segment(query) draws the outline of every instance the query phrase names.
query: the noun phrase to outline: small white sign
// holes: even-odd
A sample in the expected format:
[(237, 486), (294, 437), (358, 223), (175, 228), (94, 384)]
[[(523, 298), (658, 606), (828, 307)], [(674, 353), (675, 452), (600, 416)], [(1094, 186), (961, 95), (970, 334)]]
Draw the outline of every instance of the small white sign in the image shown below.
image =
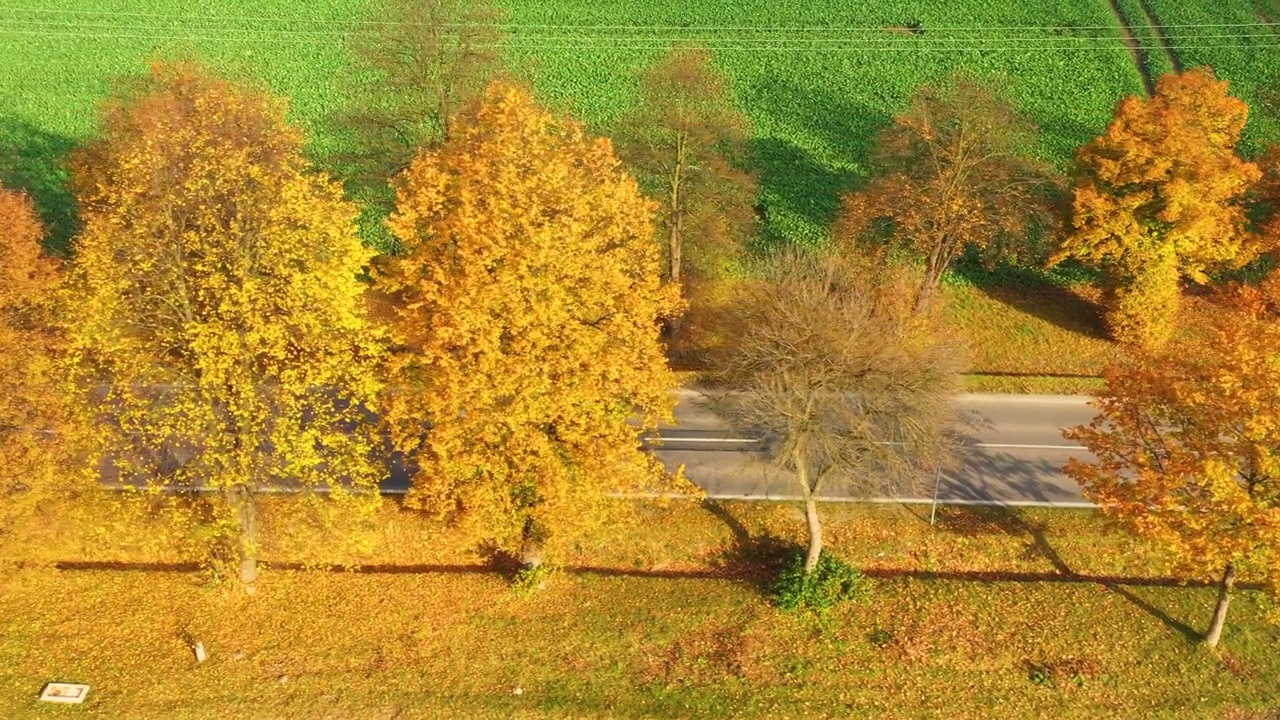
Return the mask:
[(90, 689), (90, 685), (51, 682), (45, 686), (40, 696), (43, 701), (78, 704), (84, 701)]

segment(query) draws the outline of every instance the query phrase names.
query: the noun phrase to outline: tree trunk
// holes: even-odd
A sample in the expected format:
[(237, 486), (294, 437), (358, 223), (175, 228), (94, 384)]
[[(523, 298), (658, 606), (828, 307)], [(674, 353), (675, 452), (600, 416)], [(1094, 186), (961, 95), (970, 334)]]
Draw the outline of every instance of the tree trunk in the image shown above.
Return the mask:
[(915, 308), (917, 312), (927, 309), (934, 300), (941, 281), (941, 277), (954, 259), (948, 251), (951, 242), (949, 234), (939, 238), (933, 251), (928, 254), (925, 265), (915, 304)]
[(802, 440), (796, 446), (793, 451), (793, 461), (803, 495), (810, 540), (805, 562), (804, 569), (806, 574), (811, 573), (816, 569), (822, 550), (822, 531), (814, 495), (816, 488), (810, 486), (809, 468), (806, 462), (807, 458), (805, 450), (807, 443)]
[(527, 520), (523, 532), (520, 553), (520, 562), (525, 569), (533, 569), (539, 567), (543, 563), (541, 538), (533, 520)]
[(257, 557), (258, 541), (258, 525), (256, 499), (248, 486), (241, 484), (228, 489), (228, 499), (237, 524), (239, 552), (239, 579), (245, 585), (252, 585), (258, 577)]
[(672, 283), (679, 284), (681, 279), (683, 218), (683, 185), (687, 151), (685, 138), (682, 134), (677, 136), (676, 153), (675, 161), (670, 180), (670, 188), (669, 201), (670, 205), (669, 246), (669, 278)]
[(929, 308), (933, 300), (936, 290), (936, 286), (926, 277), (919, 286), (915, 303), (914, 308), (916, 312), (922, 312)]
[[(669, 272), (672, 282), (679, 285), (681, 276), (682, 248), (681, 238), (683, 213), (673, 209), (673, 215), (669, 233), (669, 247), (670, 263)], [(678, 202), (678, 191), (673, 187), (672, 196), (672, 203)]]
[(822, 549), (822, 530), (815, 501), (812, 495), (808, 495), (805, 502), (806, 518), (807, 518), (810, 540), (805, 563), (805, 574), (811, 573), (816, 569)]
[(1214, 611), (1210, 627), (1204, 638), (1205, 644), (1212, 648), (1218, 644), (1225, 621), (1234, 580), (1235, 569), (1233, 564), (1227, 564), (1220, 585), (1220, 591)]

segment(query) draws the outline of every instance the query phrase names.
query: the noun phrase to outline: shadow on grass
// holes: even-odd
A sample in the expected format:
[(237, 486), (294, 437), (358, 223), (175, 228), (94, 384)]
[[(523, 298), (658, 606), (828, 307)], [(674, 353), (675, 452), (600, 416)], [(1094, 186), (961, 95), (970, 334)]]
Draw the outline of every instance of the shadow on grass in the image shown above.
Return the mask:
[(727, 525), (733, 537), (732, 544), (711, 561), (721, 576), (737, 579), (761, 594), (767, 594), (768, 587), (777, 577), (788, 560), (802, 549), (795, 543), (769, 533), (752, 536), (748, 529), (720, 503), (704, 499), (702, 508)]
[[(1029, 519), (1019, 508), (984, 507), (980, 508), (948, 508), (938, 526), (945, 530), (969, 537), (996, 533), (1029, 537), (1028, 555), (1043, 558), (1053, 566), (1054, 573), (1019, 573), (1023, 577), (1019, 581), (1034, 581), (1033, 576), (1040, 575), (1042, 582), (1094, 582), (1119, 595), (1132, 604), (1160, 621), (1169, 628), (1181, 634), (1190, 642), (1197, 642), (1202, 635), (1186, 624), (1174, 618), (1166, 612), (1128, 590), (1124, 586), (1143, 587), (1216, 587), (1217, 582), (1163, 577), (1140, 578), (1112, 576), (1083, 575), (1074, 571), (1056, 551), (1045, 535), (1046, 527), (1042, 522)], [(934, 578), (945, 579), (946, 573), (933, 573)], [(976, 580), (975, 573), (965, 573), (967, 579)], [(1255, 584), (1248, 589), (1261, 589), (1261, 584)], [(869, 576), (877, 576), (872, 572), (867, 572)]]
[(1105, 339), (1107, 335), (1102, 313), (1098, 305), (1081, 297), (1069, 288), (1050, 283), (1039, 283), (1034, 285), (1014, 286), (980, 285), (980, 289), (989, 297), (1065, 330), (1093, 338)]
[(848, 172), (834, 171), (818, 162), (809, 152), (789, 141), (776, 138), (756, 138), (748, 143), (748, 168), (756, 172), (761, 188), (757, 210), (763, 225), (760, 241), (767, 247), (804, 238), (790, 236), (787, 228), (779, 225), (779, 220), (789, 215), (818, 228), (825, 228), (830, 225), (840, 207), (840, 196), (852, 186), (856, 176)]
[(839, 210), (842, 194), (856, 188), (865, 176), (853, 168), (865, 168), (878, 131), (892, 120), (885, 113), (816, 87), (799, 87), (776, 77), (770, 77), (749, 89), (749, 103), (753, 115), (768, 117), (772, 127), (785, 129), (785, 136), (812, 138), (812, 144), (825, 158), (816, 157), (812, 150), (775, 136), (757, 137), (748, 142), (746, 165), (759, 178), (764, 231), (762, 239), (766, 244), (813, 239), (789, 236), (797, 229), (778, 225), (775, 219), (788, 215), (814, 228), (827, 229)]
[[(965, 571), (941, 571), (886, 569), (863, 569), (863, 575), (885, 580), (907, 580), (994, 583), (1048, 583), (1113, 585), (1123, 587), (1154, 587), (1217, 588), (1218, 582), (1165, 576), (1146, 577), (1117, 575), (1069, 574), (1058, 572)], [(353, 566), (330, 564), (306, 564), (263, 560), (263, 567), (271, 570), (379, 575), (417, 574), (500, 574), (505, 571), (491, 563), (459, 564), (373, 564)], [(611, 577), (742, 580), (754, 569), (769, 564), (758, 556), (748, 555), (753, 567), (737, 566), (705, 570), (658, 570), (576, 565), (561, 566), (560, 569), (570, 574)], [(54, 569), (68, 572), (91, 571), (158, 573), (191, 573), (204, 571), (204, 565), (194, 562), (164, 563), (110, 561), (61, 561), (53, 564)], [(773, 542), (760, 543), (770, 556), (778, 547), (788, 553), (796, 551), (796, 544), (767, 535)], [(1259, 591), (1265, 587), (1260, 583), (1237, 583), (1234, 588), (1244, 591)]]
[(0, 115), (0, 184), (9, 189), (23, 190), (31, 197), (46, 229), (45, 247), (48, 252), (64, 256), (70, 253), (72, 239), (79, 227), (75, 199), (68, 185), (69, 179), (66, 161), (76, 144), (69, 138), (43, 131), (24, 121)]

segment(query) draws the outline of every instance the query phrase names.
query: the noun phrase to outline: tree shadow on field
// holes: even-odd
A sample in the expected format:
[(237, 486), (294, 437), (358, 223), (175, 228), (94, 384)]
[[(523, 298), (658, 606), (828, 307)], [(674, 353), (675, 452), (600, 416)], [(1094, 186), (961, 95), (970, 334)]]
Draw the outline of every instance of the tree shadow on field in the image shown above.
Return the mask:
[[(1051, 157), (1058, 159), (1056, 163), (1063, 171), (1068, 171), (1075, 152), (1104, 131), (1109, 118), (1092, 127), (1087, 125), (1072, 117), (1058, 114), (1044, 119), (1040, 124), (1042, 146)], [(1122, 98), (1117, 96), (1114, 103), (1119, 103)]]
[(77, 231), (79, 224), (75, 199), (69, 187), (69, 174), (66, 163), (68, 156), (77, 144), (70, 138), (41, 130), (22, 120), (7, 116), (0, 116), (0, 185), (12, 190), (23, 190), (32, 198), (46, 231), (44, 246), (48, 252), (64, 256), (70, 253), (72, 239)]
[[(788, 238), (779, 237), (779, 228), (769, 222), (769, 218), (789, 214), (817, 227), (828, 228), (839, 210), (843, 194), (858, 187), (865, 178), (865, 169), (877, 132), (891, 121), (888, 115), (830, 92), (814, 88), (800, 89), (775, 77), (753, 86), (747, 103), (753, 115), (769, 117), (773, 127), (782, 129), (782, 135), (751, 138), (748, 144), (746, 166), (758, 176), (761, 190), (760, 212), (765, 223), (765, 240), (774, 242)], [(811, 137), (827, 147), (830, 157), (825, 161), (785, 136), (787, 128), (795, 135)]]
[(1108, 338), (1103, 312), (1099, 305), (1060, 285), (1044, 282), (1032, 285), (1012, 286), (985, 286), (980, 289), (990, 297), (1066, 331), (1097, 339)]
[(1027, 517), (1024, 511), (1015, 507), (966, 507), (948, 506), (940, 512), (938, 527), (945, 531), (967, 537), (994, 534), (1003, 534), (1029, 538), (1023, 555), (1028, 558), (1038, 557), (1046, 560), (1063, 579), (1083, 582), (1094, 581), (1118, 595), (1180, 634), (1190, 642), (1197, 642), (1201, 636), (1196, 630), (1128, 589), (1125, 584), (1140, 584), (1135, 582), (1125, 582), (1126, 578), (1096, 578), (1084, 577), (1070, 567), (1047, 539), (1045, 523)]
[(752, 536), (749, 530), (721, 504), (712, 500), (704, 500), (701, 507), (726, 525), (733, 536), (732, 544), (721, 552), (713, 561), (717, 569), (749, 586), (758, 592), (765, 594), (769, 586), (781, 571), (788, 559), (802, 548), (793, 542), (768, 533)]
[(1104, 340), (1107, 336), (1103, 309), (1098, 303), (1081, 295), (1073, 286), (1096, 283), (1101, 280), (1101, 273), (1070, 259), (1050, 271), (1036, 265), (1041, 259), (1028, 259), (1026, 267), (1002, 263), (993, 268), (986, 267), (975, 250), (970, 247), (953, 265), (948, 272), (976, 288), (988, 297), (1066, 331)]

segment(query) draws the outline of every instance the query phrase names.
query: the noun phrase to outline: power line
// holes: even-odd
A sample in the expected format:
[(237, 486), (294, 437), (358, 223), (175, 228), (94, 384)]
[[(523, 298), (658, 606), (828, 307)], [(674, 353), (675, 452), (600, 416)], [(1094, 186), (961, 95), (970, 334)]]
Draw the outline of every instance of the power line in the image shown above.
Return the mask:
[[(50, 8), (32, 8), (13, 6), (0, 6), (0, 10), (20, 13), (112, 17), (140, 17), (192, 21), (232, 21), (258, 23), (271, 22), (327, 25), (415, 26), (434, 25), (433, 23), (412, 23), (390, 20), (327, 19), (304, 16), (229, 16), (99, 10), (85, 10)], [(847, 31), (851, 30), (884, 31), (890, 29), (891, 25), (855, 26), (821, 25), (760, 26), (704, 25), (643, 25), (508, 23), (483, 23), (506, 29), (516, 28), (621, 30), (626, 29), (695, 31), (717, 30), (763, 32), (784, 31), (807, 32)], [(927, 26), (926, 31), (1043, 30), (1047, 31), (1070, 30), (1120, 30), (1122, 24), (1102, 25), (971, 25)], [(1142, 26), (1160, 29), (1187, 28), (1251, 28), (1280, 26), (1280, 22), (1259, 21), (1246, 23), (1188, 23), (1152, 24)]]
[[(1055, 50), (1083, 51), (1148, 50), (1165, 50), (1165, 45), (1128, 45), (1117, 36), (1106, 44), (1093, 45), (1069, 44), (1048, 45), (995, 43), (964, 46), (913, 42), (874, 43), (858, 40), (849, 40), (820, 45), (808, 40), (781, 41), (769, 46), (743, 44), (738, 40), (708, 43), (707, 48), (713, 50), (795, 50), (828, 51), (905, 49), (921, 51), (953, 50), (958, 51), (983, 50), (1000, 51)], [(155, 40), (245, 42), (262, 44), (279, 42), (280, 38), (246, 35), (178, 35), (70, 32), (38, 30), (13, 30), (0, 27), (0, 35), (118, 40)], [(494, 45), (500, 47), (545, 50), (594, 50), (607, 51), (666, 50), (670, 45), (652, 38), (633, 38), (647, 43), (623, 45), (611, 40), (602, 44), (593, 44), (586, 38), (570, 44), (525, 43), (506, 41)], [(1239, 43), (1177, 44), (1175, 50), (1237, 48), (1257, 49), (1280, 47), (1280, 36), (1248, 36), (1273, 38), (1278, 42), (1264, 43), (1251, 42)], [(330, 42), (330, 38), (300, 37), (290, 39), (298, 43)], [(967, 42), (961, 38), (955, 42)]]
[[(913, 46), (965, 42), (981, 43), (992, 42), (1008, 43), (1049, 41), (1067, 43), (1086, 41), (1122, 41), (1119, 33), (1112, 35), (1023, 36), (997, 35), (982, 37), (935, 36), (843, 38), (829, 37), (710, 37), (694, 38), (681, 36), (637, 35), (630, 37), (613, 34), (606, 37), (612, 43), (619, 39), (654, 43), (669, 42), (693, 42), (712, 43), (725, 42), (755, 44), (869, 44), (874, 47), (900, 44)], [(168, 39), (176, 36), (158, 35), (146, 31), (166, 32), (173, 28), (150, 25), (123, 28), (113, 25), (89, 25), (82, 23), (59, 21), (54, 22), (17, 20), (8, 23), (37, 28), (27, 33), (53, 34), (57, 33), (90, 35), (89, 31), (124, 29), (146, 33), (146, 37)], [(268, 28), (226, 28), (200, 27), (191, 30), (218, 34), (181, 37), (215, 37), (219, 39), (242, 39), (240, 35), (228, 33), (248, 34), (244, 39), (254, 39), (253, 35), (279, 34), (330, 38), (362, 35), (376, 37), (378, 33)], [(562, 33), (546, 35), (518, 35), (495, 44), (501, 46), (522, 44), (531, 41), (580, 41), (584, 39), (598, 39), (588, 36)], [(1202, 40), (1241, 40), (1255, 38), (1278, 38), (1275, 33), (1255, 34), (1206, 34), (1169, 37), (1171, 41), (1183, 39)], [(136, 32), (122, 37), (141, 37)], [(24, 31), (4, 29), (18, 35)]]

